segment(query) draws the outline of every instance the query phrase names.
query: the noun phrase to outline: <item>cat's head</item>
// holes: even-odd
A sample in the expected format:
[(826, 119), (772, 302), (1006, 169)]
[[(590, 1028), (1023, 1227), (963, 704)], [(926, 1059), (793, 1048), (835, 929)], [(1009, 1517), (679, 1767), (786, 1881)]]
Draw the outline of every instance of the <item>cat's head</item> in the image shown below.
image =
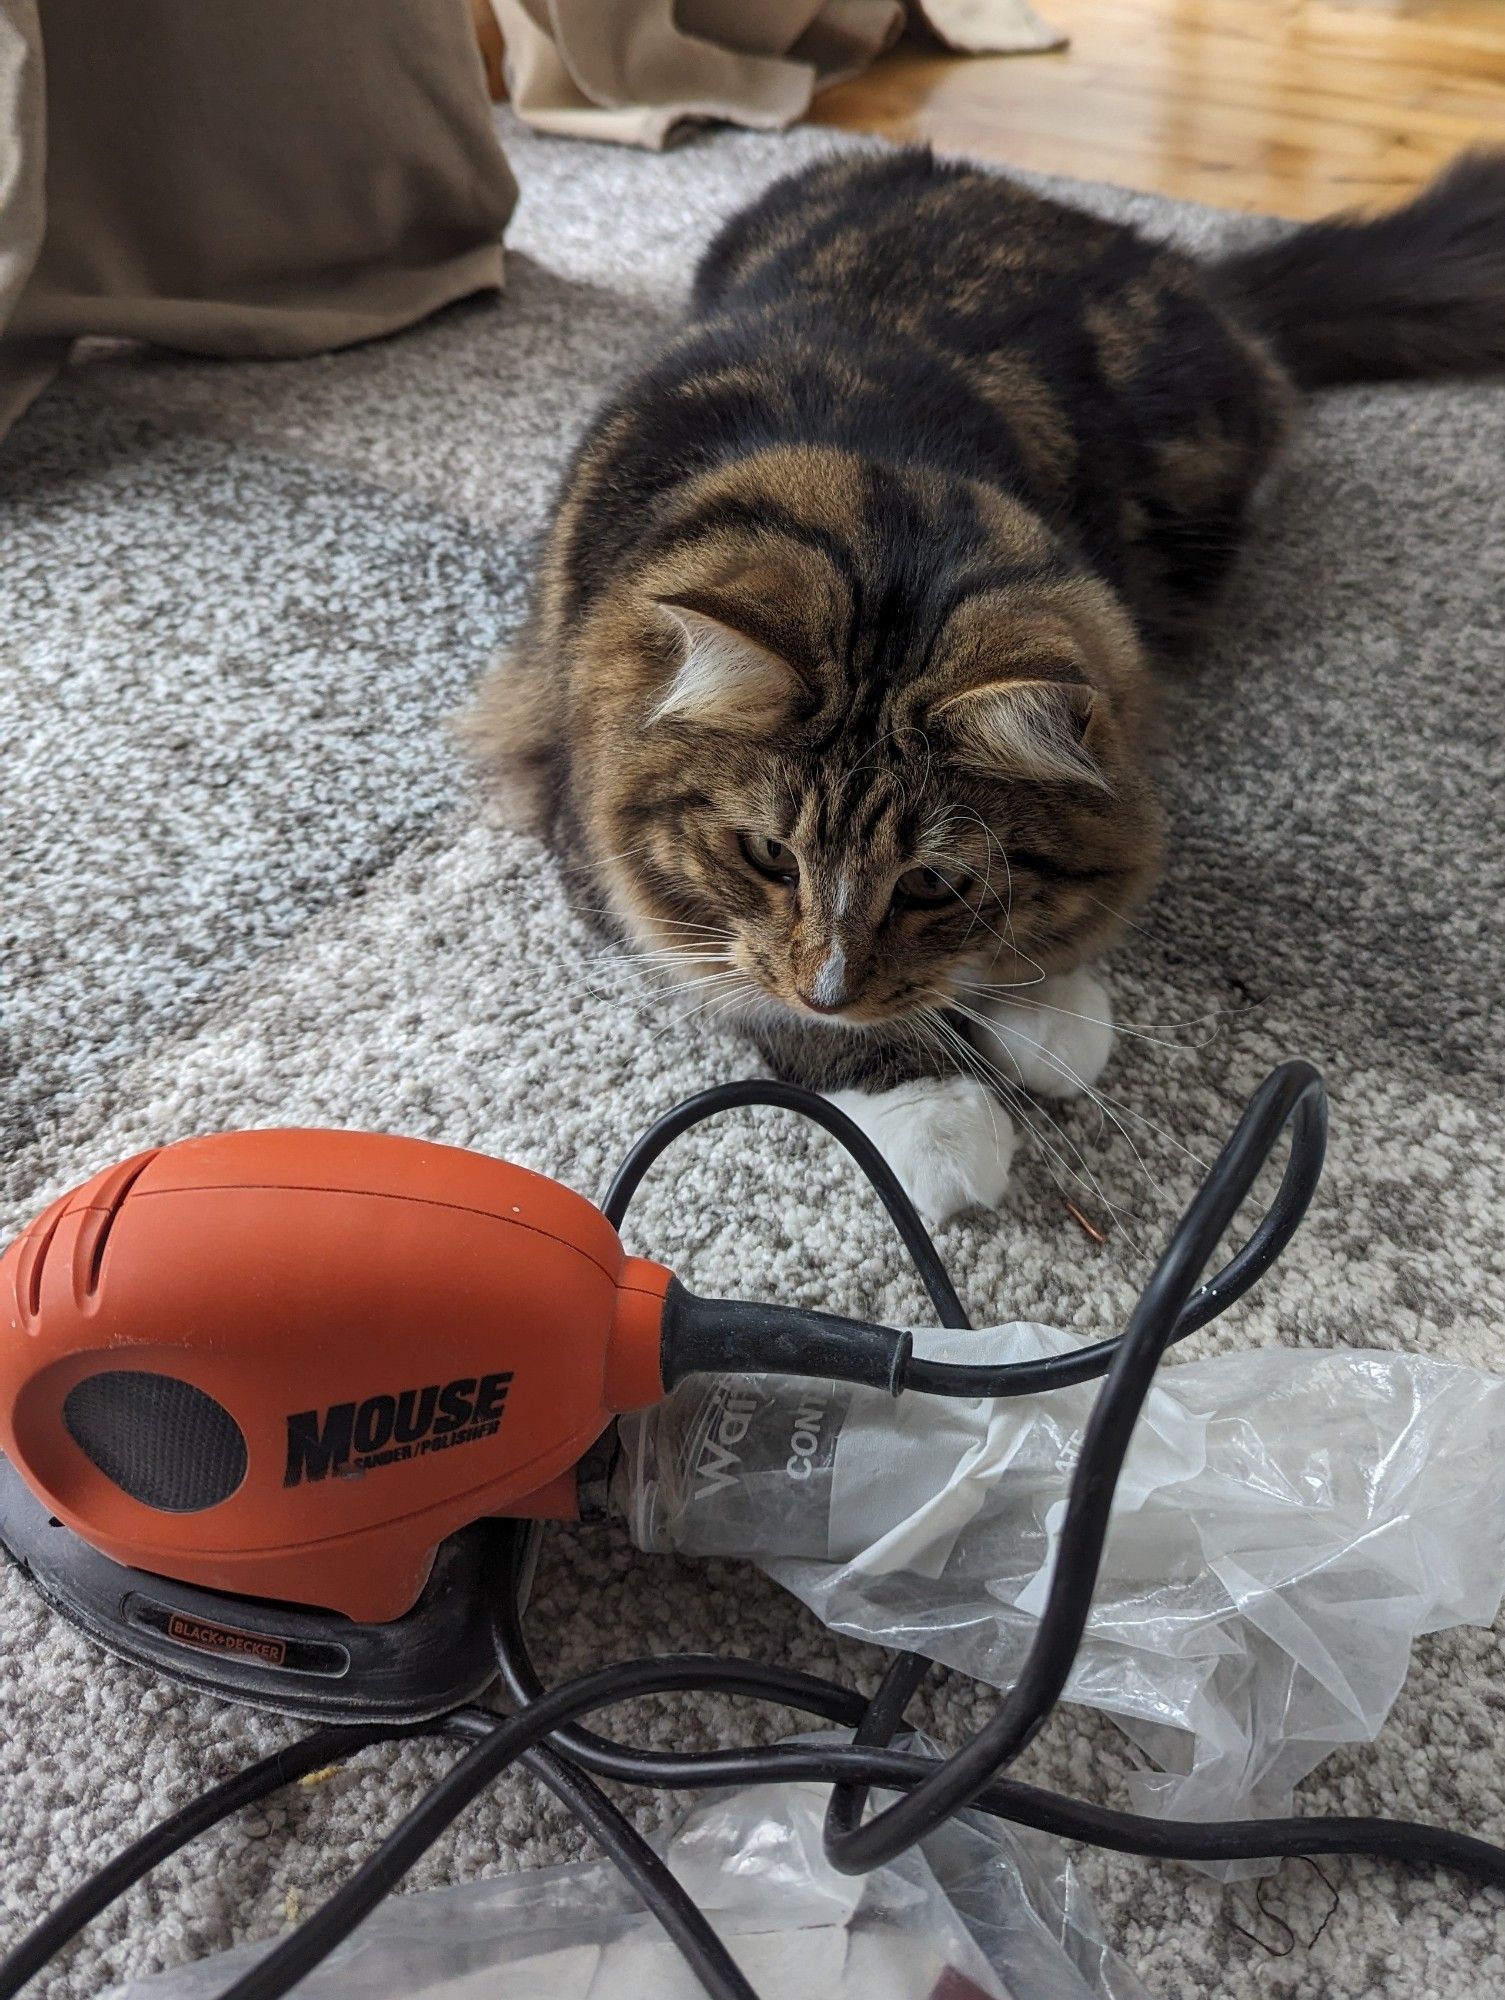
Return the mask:
[(872, 1027), (938, 1007), (969, 986), (1026, 984), (1102, 943), (1154, 879), (1160, 823), (1142, 767), (1146, 677), (1134, 629), (1118, 598), (1067, 555), (1034, 512), (983, 487), (823, 451), (780, 449), (698, 480), (629, 579), (603, 595), (571, 640), (571, 807), (609, 901), (627, 936), (715, 1013)]

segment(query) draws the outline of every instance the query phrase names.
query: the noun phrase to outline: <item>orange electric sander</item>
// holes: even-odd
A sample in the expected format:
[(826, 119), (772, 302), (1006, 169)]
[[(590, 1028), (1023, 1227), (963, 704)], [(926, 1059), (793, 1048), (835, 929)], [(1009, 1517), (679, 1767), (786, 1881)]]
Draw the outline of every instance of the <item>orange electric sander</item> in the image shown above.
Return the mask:
[[(321, 1962), (488, 1783), (520, 1760), (590, 1829), (716, 2000), (757, 2000), (721, 1939), (590, 1774), (679, 1788), (796, 1778), (832, 1786), (823, 1846), (834, 1868), (856, 1875), (895, 1859), (967, 1806), (1130, 1851), (1222, 1862), (1267, 1854), (1357, 1853), (1445, 1866), (1505, 1886), (1505, 1851), (1459, 1830), (1377, 1819), (1146, 1821), (1014, 1783), (1004, 1775), (1063, 1694), (1086, 1625), (1120, 1471), (1162, 1354), (1250, 1289), (1298, 1227), (1321, 1173), (1327, 1119), (1320, 1076), (1289, 1062), (1266, 1078), (1186, 1211), (1117, 1338), (1016, 1364), (974, 1365), (916, 1357), (907, 1332), (793, 1307), (695, 1297), (661, 1265), (625, 1255), (617, 1231), (640, 1178), (667, 1144), (701, 1119), (740, 1104), (775, 1104), (823, 1124), (851, 1151), (890, 1213), (942, 1324), (965, 1327), (967, 1316), (911, 1203), (868, 1138), (824, 1100), (773, 1082), (720, 1085), (672, 1111), (637, 1143), (601, 1206), (507, 1163), (424, 1142), (343, 1132), (247, 1132), (187, 1141), (135, 1156), (59, 1199), (0, 1258), (0, 1542), (51, 1605), (111, 1650), (189, 1684), (324, 1725), (191, 1800), (78, 1885), (0, 1960), (0, 2000), (20, 1992), (112, 1900), (196, 1833), (294, 1778), (383, 1737), (422, 1729), (469, 1748), (327, 1902), (234, 1980), (225, 2000), (278, 2000)], [(967, 1399), (1019, 1395), (1102, 1377), (1071, 1478), (1046, 1598), (1018, 1674), (984, 1727), (948, 1758), (889, 1748), (928, 1662), (900, 1652), (870, 1701), (834, 1682), (768, 1663), (694, 1654), (621, 1662), (547, 1689), (530, 1659), (520, 1617), (535, 1522), (579, 1514), (582, 1489), (603, 1492), (614, 1421), (698, 1373), (808, 1376)], [(698, 1753), (636, 1749), (574, 1724), (633, 1696), (699, 1687), (793, 1706), (855, 1731), (853, 1739)], [(1291, 1143), (1277, 1192), (1241, 1246), (1210, 1280), (1200, 1277), (1286, 1129)], [(513, 1705), (507, 1717), (472, 1704), (500, 1676)], [(863, 1805), (875, 1783), (900, 1795), (869, 1818)]]
[(615, 1228), (590, 1201), (539, 1175), (495, 1159), (424, 1141), (337, 1131), (247, 1131), (174, 1143), (113, 1166), (50, 1206), (0, 1259), (0, 1539), (50, 1602), (109, 1648), (189, 1682), (294, 1713), (387, 1721), (438, 1714), (479, 1693), (496, 1675), (485, 1570), (498, 1517), (567, 1518), (578, 1513), (581, 1469), (618, 1414), (653, 1402), (690, 1370), (797, 1359), (802, 1369), (896, 1385), (908, 1336), (814, 1314), (695, 1299), (661, 1265), (625, 1255)]

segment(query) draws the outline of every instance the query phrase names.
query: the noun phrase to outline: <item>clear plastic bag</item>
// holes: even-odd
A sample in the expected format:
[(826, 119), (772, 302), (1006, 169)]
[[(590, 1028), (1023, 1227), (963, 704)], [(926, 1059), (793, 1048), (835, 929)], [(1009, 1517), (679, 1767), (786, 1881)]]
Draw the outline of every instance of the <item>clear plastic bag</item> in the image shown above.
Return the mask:
[[(669, 1862), (758, 1991), (775, 2000), (1147, 2000), (1143, 1989), (1103, 1941), (1092, 1907), (1059, 1843), (969, 1815), (941, 1831), (924, 1849), (859, 1880), (841, 1876), (824, 1861), (820, 1838), (827, 1792), (818, 1786), (772, 1785), (721, 1795), (694, 1810), (667, 1847)], [(703, 2000), (703, 1989), (610, 1865), (576, 1864), (389, 1899), (297, 1990), (309, 2000)], [(175, 1971), (115, 1987), (104, 2000), (209, 2000), (269, 1947), (241, 1947)]]
[[(1166, 1366), (1149, 1398), (1126, 1463), (1092, 1614), (1066, 1697), (1112, 1714), (1156, 1768), (1138, 1775), (1136, 1806), (1167, 1816), (1204, 1819), (1288, 1813), (1294, 1788), (1336, 1744), (1374, 1739), (1404, 1679), (1414, 1638), (1452, 1624), (1490, 1624), (1505, 1591), (1505, 1380), (1427, 1357), (1379, 1352), (1272, 1349)], [(623, 1422), (617, 1495), (642, 1548), (753, 1556), (835, 1630), (923, 1654), (1001, 1687), (1013, 1681), (1042, 1606), (1069, 1479), (1096, 1384), (1001, 1403), (966, 1402), (760, 1377), (686, 1382), (666, 1404)], [(1007, 1361), (1073, 1348), (1075, 1336), (1027, 1323), (972, 1333), (920, 1333), (916, 1348), (939, 1359)]]

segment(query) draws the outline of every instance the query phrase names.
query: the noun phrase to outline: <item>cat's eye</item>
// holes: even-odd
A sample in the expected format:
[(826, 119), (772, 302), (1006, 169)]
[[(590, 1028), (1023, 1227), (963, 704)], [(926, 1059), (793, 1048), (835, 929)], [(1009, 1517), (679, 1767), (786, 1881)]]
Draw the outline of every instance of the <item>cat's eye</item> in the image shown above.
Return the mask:
[(739, 836), (741, 851), (745, 860), (758, 872), (767, 878), (785, 884), (794, 884), (798, 879), (799, 871), (798, 862), (793, 850), (787, 844), (768, 836), (744, 833)]
[(906, 870), (899, 878), (895, 893), (898, 900), (911, 905), (934, 906), (948, 902), (961, 894), (958, 880), (944, 871), (926, 865), (917, 865)]

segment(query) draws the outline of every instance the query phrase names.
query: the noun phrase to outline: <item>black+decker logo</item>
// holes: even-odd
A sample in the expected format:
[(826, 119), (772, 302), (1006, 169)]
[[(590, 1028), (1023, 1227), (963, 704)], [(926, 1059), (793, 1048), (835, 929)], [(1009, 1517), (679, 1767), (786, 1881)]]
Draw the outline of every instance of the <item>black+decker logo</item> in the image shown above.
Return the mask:
[(279, 1667), (285, 1663), (288, 1651), (286, 1643), (274, 1637), (251, 1633), (175, 1612), (168, 1615), (163, 1629), (169, 1639), (197, 1650), (256, 1660), (265, 1665)]
[(368, 1397), (358, 1404), (353, 1401), (288, 1415), (285, 1486), (401, 1463), (494, 1436), (499, 1430), (512, 1374), (506, 1371)]

